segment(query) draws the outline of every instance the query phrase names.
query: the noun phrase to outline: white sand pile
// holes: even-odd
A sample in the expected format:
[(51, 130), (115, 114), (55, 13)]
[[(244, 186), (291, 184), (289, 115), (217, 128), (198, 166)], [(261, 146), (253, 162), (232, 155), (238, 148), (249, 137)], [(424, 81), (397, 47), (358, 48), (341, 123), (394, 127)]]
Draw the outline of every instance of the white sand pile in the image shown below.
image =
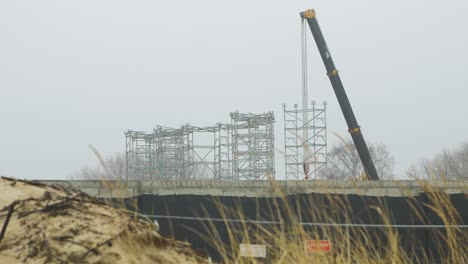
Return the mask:
[(199, 263), (204, 261), (185, 243), (164, 238), (156, 232), (153, 225), (148, 221), (142, 221), (122, 210), (116, 209), (81, 192), (66, 189), (62, 187), (45, 185), (2, 177), (0, 181), (0, 263)]

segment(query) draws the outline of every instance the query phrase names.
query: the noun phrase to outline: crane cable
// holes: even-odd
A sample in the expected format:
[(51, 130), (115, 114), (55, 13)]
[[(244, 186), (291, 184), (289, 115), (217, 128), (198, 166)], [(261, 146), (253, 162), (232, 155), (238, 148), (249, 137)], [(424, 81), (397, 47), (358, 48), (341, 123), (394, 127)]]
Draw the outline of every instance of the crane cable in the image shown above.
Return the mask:
[(309, 139), (308, 131), (309, 129), (308, 104), (308, 95), (307, 88), (308, 86), (307, 73), (307, 24), (306, 19), (302, 18), (301, 39), (301, 45), (302, 67), (302, 104), (303, 120), (302, 129), (303, 133), (301, 141), (303, 146), (303, 166), (304, 178), (305, 180), (309, 179), (310, 171), (310, 159), (311, 155), (310, 146), (308, 145)]
[(302, 17), (301, 39), (301, 44), (302, 66), (302, 98), (303, 110), (307, 109), (308, 98), (307, 89), (307, 33), (306, 35), (307, 27), (306, 23), (307, 24), (306, 20)]

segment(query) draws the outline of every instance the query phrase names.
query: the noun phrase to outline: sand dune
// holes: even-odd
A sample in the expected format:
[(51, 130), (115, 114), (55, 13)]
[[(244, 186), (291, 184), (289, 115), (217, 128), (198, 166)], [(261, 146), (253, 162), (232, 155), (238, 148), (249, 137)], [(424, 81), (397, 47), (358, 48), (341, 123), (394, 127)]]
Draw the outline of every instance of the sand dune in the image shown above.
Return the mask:
[(124, 210), (114, 208), (81, 192), (57, 186), (49, 186), (32, 182), (23, 181), (2, 177), (0, 183), (0, 230), (6, 229), (2, 239), (0, 234), (0, 263), (202, 263), (206, 261), (199, 256), (185, 243), (168, 239), (160, 236), (150, 222), (138, 218)]

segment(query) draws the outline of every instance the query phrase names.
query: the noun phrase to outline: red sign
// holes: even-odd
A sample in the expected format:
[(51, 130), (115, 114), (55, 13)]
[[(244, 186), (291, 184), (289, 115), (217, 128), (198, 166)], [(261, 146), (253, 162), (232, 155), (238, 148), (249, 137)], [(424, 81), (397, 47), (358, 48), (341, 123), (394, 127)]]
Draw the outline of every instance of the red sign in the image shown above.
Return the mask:
[(305, 247), (306, 253), (319, 252), (330, 252), (331, 248), (331, 244), (330, 240), (308, 240), (306, 241), (305, 242)]

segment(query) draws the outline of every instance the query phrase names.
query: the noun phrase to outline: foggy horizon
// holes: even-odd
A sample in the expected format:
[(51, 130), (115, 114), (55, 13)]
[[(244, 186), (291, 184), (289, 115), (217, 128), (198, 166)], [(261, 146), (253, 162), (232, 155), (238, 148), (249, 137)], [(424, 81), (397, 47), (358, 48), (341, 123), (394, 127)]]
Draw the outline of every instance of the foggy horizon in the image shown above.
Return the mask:
[[(424, 158), (430, 158), (445, 149), (452, 149), (467, 141), (468, 122), (466, 105), (468, 76), (462, 72), (468, 68), (468, 20), (465, 15), (468, 3), (455, 0), (443, 1), (395, 1), (384, 3), (362, 0), (352, 2), (300, 1), (293, 3), (278, 1), (223, 1), (172, 2), (84, 1), (76, 2), (44, 1), (0, 2), (0, 121), (2, 129), (0, 140), (0, 175), (29, 179), (66, 179), (84, 167), (98, 165), (98, 160), (88, 145), (92, 145), (105, 157), (125, 151), (125, 131), (129, 129), (151, 132), (156, 125), (178, 128), (187, 122), (198, 127), (230, 122), (229, 112), (258, 113), (274, 111), (276, 120), (275, 129), (276, 149), (283, 149), (283, 119), (282, 104), (301, 104), (301, 72), (300, 11), (314, 8), (322, 30), (367, 143), (384, 143), (395, 158), (395, 175), (402, 179), (410, 165)], [(316, 46), (309, 30), (308, 41), (308, 60), (309, 100), (327, 101), (328, 147), (340, 141), (334, 134), (348, 136), (347, 127)], [(284, 158), (276, 151), (276, 179), (284, 179)]]

